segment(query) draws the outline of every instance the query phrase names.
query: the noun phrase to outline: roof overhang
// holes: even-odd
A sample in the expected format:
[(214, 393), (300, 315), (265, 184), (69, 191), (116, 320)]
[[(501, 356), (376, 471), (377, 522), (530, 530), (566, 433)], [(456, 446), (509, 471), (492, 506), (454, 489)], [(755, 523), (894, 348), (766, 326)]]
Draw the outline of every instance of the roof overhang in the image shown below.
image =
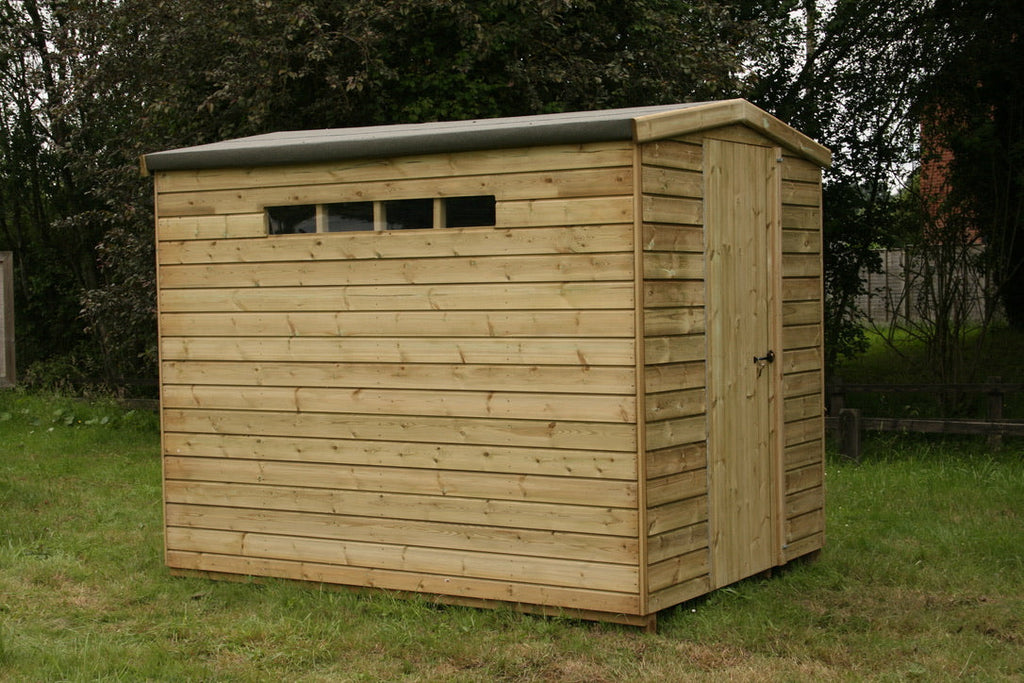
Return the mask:
[(823, 166), (830, 166), (831, 156), (829, 150), (746, 101), (737, 99), (718, 102), (662, 105), (646, 107), (502, 118), (273, 133), (148, 154), (141, 157), (142, 172), (147, 175), (152, 172), (322, 163), (346, 159), (391, 157), (563, 144), (579, 144), (622, 140), (644, 142), (697, 132), (724, 125), (741, 124), (757, 130), (782, 146)]
[(760, 133), (793, 153), (805, 157), (823, 167), (831, 167), (831, 151), (780, 120), (743, 99), (734, 99), (718, 102), (704, 103), (682, 110), (673, 110), (661, 112), (654, 112), (634, 118), (634, 140), (640, 143), (700, 132), (714, 128), (730, 125), (743, 125)]

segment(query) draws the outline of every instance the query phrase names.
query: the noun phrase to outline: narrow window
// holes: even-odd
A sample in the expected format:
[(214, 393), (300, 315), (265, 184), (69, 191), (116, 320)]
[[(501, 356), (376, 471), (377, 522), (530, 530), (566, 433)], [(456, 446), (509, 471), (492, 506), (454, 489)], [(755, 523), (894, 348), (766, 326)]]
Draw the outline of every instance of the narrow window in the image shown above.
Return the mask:
[(374, 212), (373, 201), (359, 202), (335, 203), (326, 205), (327, 225), (325, 229), (329, 232), (370, 231), (374, 230)]
[(387, 230), (416, 229), (433, 228), (433, 209), (434, 201), (430, 199), (411, 199), (409, 200), (392, 200), (384, 202), (384, 211)]
[(316, 205), (297, 205), (291, 206), (267, 207), (266, 211), (268, 222), (268, 233), (274, 235), (299, 234), (313, 233), (317, 232)]
[(495, 209), (496, 203), (495, 196), (489, 195), (487, 196), (474, 196), (452, 197), (444, 199), (444, 214), (445, 218), (443, 227), (467, 227), (494, 226), (496, 222), (496, 213)]

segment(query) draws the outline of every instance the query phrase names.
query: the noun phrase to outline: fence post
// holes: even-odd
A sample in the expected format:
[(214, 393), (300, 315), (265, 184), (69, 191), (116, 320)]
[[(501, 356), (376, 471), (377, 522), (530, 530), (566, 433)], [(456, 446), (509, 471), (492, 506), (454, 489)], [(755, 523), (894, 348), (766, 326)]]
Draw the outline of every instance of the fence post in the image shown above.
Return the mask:
[[(988, 394), (987, 420), (992, 421), (1001, 421), (1003, 417), (1004, 394), (997, 387), (993, 387)], [(994, 450), (1002, 448), (1002, 434), (995, 432), (990, 432), (988, 436), (988, 446)], [(1001, 383), (1001, 377), (995, 376), (993, 377), (988, 377), (986, 381), (992, 384), (997, 384)]]
[(849, 409), (844, 408), (839, 412), (840, 426), (840, 452), (845, 456), (859, 463), (861, 455), (861, 410), (853, 408)]
[(829, 392), (829, 413), (836, 416), (840, 415), (845, 406), (845, 392), (843, 388), (843, 380), (841, 376), (837, 376), (832, 380)]

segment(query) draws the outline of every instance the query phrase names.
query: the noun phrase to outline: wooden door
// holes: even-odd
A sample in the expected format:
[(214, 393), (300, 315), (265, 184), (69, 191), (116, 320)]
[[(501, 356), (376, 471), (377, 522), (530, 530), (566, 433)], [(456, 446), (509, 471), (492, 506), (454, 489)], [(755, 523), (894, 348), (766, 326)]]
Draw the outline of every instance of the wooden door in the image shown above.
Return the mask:
[(707, 364), (709, 431), (708, 465), (712, 579), (713, 587), (726, 585), (774, 566), (781, 556), (780, 467), (778, 444), (779, 407), (776, 401), (781, 383), (781, 362), (754, 361), (771, 353), (781, 354), (780, 276), (780, 151), (774, 148), (709, 139), (705, 141), (705, 236), (707, 267)]

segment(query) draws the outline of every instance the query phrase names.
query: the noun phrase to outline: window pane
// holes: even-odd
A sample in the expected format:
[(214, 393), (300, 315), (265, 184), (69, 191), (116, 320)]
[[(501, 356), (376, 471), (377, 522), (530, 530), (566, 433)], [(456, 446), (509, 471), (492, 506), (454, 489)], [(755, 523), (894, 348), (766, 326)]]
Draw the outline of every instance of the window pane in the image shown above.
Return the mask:
[(358, 231), (372, 231), (374, 227), (373, 218), (373, 202), (349, 202), (345, 203), (327, 204), (327, 232)]
[(312, 233), (316, 233), (316, 205), (297, 205), (296, 206), (266, 207), (269, 234), (276, 235)]
[(496, 222), (495, 214), (495, 196), (466, 196), (445, 198), (445, 227), (461, 227), (494, 226)]
[(411, 200), (394, 200), (384, 202), (386, 229), (391, 230), (433, 228), (433, 199), (413, 199)]

